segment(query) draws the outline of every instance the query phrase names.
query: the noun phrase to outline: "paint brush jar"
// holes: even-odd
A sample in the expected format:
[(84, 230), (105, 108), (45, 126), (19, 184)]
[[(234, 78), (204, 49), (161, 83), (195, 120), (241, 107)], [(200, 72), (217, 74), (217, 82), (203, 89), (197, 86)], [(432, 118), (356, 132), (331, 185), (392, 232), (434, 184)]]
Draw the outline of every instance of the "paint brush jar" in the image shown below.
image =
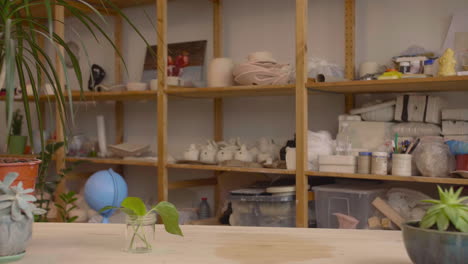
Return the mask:
[(393, 154), (392, 157), (392, 175), (401, 176), (411, 176), (412, 174), (412, 155), (410, 154)]

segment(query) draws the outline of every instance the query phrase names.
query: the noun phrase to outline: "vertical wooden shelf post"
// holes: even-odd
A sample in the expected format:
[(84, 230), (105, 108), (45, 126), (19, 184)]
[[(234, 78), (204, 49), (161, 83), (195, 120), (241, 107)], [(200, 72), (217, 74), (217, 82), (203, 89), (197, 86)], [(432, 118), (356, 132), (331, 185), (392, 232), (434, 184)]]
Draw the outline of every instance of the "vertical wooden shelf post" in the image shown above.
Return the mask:
[(158, 121), (157, 119), (158, 155), (158, 201), (168, 201), (168, 171), (166, 167), (167, 159), (167, 107), (168, 103), (166, 91), (167, 89), (167, 82), (166, 78), (167, 72), (167, 0), (157, 0), (156, 6), (157, 18), (157, 77), (158, 81), (157, 102), (157, 113)]
[[(222, 0), (213, 0), (213, 57), (218, 58), (223, 56), (222, 29)], [(224, 134), (223, 109), (223, 98), (215, 98), (214, 101), (214, 140), (219, 141), (223, 140)], [(220, 196), (219, 187), (217, 183), (215, 187), (214, 198), (214, 207), (217, 211)], [(219, 172), (214, 172), (216, 178)]]
[(307, 122), (308, 104), (308, 95), (306, 87), (307, 77), (306, 68), (307, 46), (308, 0), (296, 0), (296, 49), (295, 48), (296, 68), (295, 108), (296, 120), (296, 227), (308, 227), (308, 192), (307, 187), (308, 183), (308, 179), (305, 173), (308, 167), (307, 148), (307, 132), (308, 126)]
[[(355, 74), (355, 0), (345, 0), (345, 78), (353, 81)], [(345, 94), (345, 108), (347, 114), (350, 110), (354, 108), (354, 94)]]
[[(65, 39), (65, 31), (64, 24), (65, 20), (64, 11), (64, 7), (59, 5), (54, 5), (54, 32), (59, 38)], [(58, 99), (55, 103), (55, 122), (56, 142), (64, 142), (64, 127), (60, 117), (60, 111), (64, 111), (62, 103), (61, 105)], [(61, 45), (57, 45), (58, 50), (56, 56), (55, 62), (58, 79), (60, 86), (64, 85), (65, 79), (65, 74), (64, 69), (61, 62), (60, 55), (64, 56), (64, 49)], [(65, 147), (61, 147), (60, 149), (56, 150), (55, 154), (56, 164), (56, 169), (57, 173), (61, 173), (61, 172), (65, 167)], [(57, 187), (55, 195), (56, 197), (56, 202), (61, 200), (57, 198), (61, 193), (65, 192), (65, 184), (63, 180)]]
[[(116, 135), (115, 144), (119, 144), (123, 142), (124, 138), (124, 105), (122, 101), (115, 101), (115, 123)], [(114, 33), (115, 45), (119, 52), (122, 52), (122, 16), (115, 16), (114, 19), (115, 23), (114, 28)], [(117, 84), (122, 84), (122, 60), (119, 55), (117, 51), (115, 51), (115, 70), (114, 68), (115, 82)]]

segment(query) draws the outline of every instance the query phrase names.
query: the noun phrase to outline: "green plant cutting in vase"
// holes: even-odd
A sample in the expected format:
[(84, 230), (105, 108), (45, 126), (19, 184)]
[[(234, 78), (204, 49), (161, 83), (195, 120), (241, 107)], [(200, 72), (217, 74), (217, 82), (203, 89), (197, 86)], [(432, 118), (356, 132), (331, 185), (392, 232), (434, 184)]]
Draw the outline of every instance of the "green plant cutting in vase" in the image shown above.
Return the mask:
[(152, 232), (154, 233), (154, 227), (156, 220), (155, 212), (160, 216), (164, 225), (166, 231), (171, 234), (183, 236), (182, 232), (179, 225), (179, 213), (174, 205), (165, 201), (159, 203), (148, 210), (147, 209), (143, 201), (137, 197), (127, 197), (122, 202), (120, 207), (107, 206), (101, 209), (100, 212), (104, 212), (108, 210), (117, 209), (128, 215), (127, 225), (131, 230), (128, 244), (126, 250), (130, 252), (147, 252), (151, 251), (151, 238), (153, 234), (148, 234), (145, 230), (145, 226), (149, 226), (152, 228)]
[(436, 228), (440, 231), (449, 231), (468, 232), (468, 205), (463, 202), (468, 200), (468, 196), (460, 198), (463, 188), (461, 187), (455, 192), (452, 186), (450, 189), (444, 190), (438, 185), (438, 189), (440, 200), (425, 200), (423, 201), (434, 205), (428, 209), (425, 215), (420, 222), (420, 227), (425, 229)]

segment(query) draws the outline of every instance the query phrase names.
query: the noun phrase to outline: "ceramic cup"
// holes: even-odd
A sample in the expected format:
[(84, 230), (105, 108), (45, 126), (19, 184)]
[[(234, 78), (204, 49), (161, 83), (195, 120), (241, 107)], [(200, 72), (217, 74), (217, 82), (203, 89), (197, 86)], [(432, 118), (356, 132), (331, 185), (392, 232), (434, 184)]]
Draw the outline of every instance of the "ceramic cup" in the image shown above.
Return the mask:
[(167, 76), (167, 85), (174, 86), (179, 86), (180, 84), (180, 79), (179, 77), (171, 76)]
[(232, 60), (228, 58), (215, 58), (210, 62), (207, 73), (207, 83), (209, 87), (218, 87), (233, 86), (233, 71), (234, 65)]
[(157, 91), (158, 87), (158, 80), (156, 79), (152, 79), (150, 82), (150, 90), (155, 91)]
[(367, 61), (362, 63), (361, 62), (359, 69), (359, 77), (362, 77), (367, 74), (374, 74), (378, 72), (379, 70), (379, 64), (375, 62)]

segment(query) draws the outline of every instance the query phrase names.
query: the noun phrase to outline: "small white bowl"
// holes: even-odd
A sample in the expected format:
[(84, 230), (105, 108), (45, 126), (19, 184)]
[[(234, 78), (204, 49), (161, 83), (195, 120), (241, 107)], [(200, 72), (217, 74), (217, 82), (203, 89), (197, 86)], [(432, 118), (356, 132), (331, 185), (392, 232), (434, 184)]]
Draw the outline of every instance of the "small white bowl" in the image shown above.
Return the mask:
[(148, 89), (148, 85), (147, 83), (137, 82), (129, 82), (131, 83), (127, 83), (127, 90), (130, 91), (144, 91)]

